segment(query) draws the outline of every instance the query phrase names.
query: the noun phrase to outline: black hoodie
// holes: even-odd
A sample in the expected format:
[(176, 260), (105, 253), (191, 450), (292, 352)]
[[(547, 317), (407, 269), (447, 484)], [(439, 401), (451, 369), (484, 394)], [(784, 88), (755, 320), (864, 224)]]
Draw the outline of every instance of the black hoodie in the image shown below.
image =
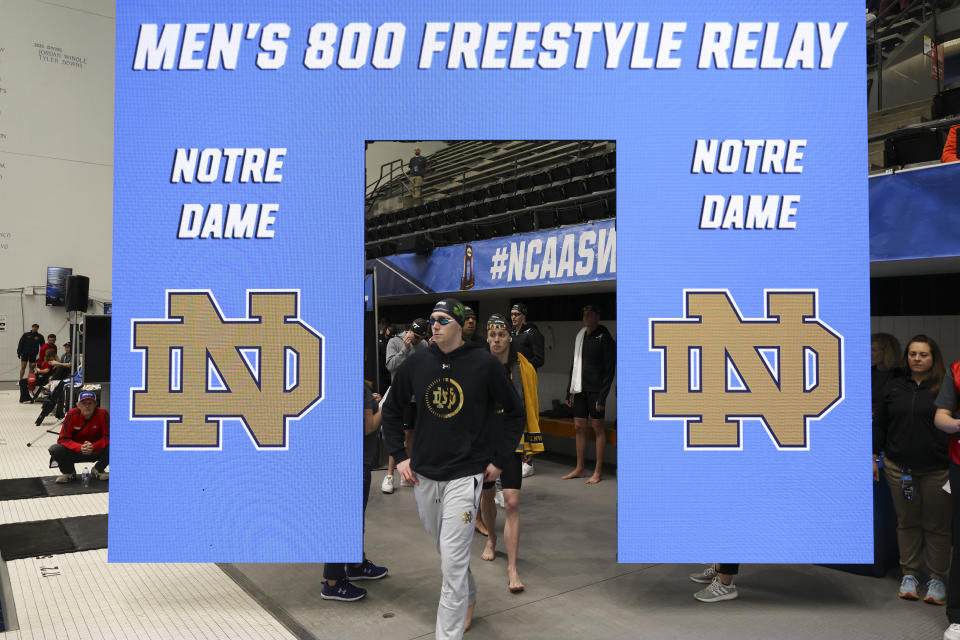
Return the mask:
[[(408, 357), (394, 375), (391, 388), (383, 408), (383, 431), (388, 451), (398, 463), (407, 458), (403, 443), (403, 405), (412, 395), (416, 400), (416, 416), (411, 467), (416, 473), (439, 482), (484, 472), (489, 461), (502, 469), (510, 460), (523, 431), (524, 408), (501, 363), (492, 355), (473, 342), (465, 342), (462, 346), (446, 355), (435, 344)], [(503, 408), (503, 420), (490, 420), (498, 406)]]

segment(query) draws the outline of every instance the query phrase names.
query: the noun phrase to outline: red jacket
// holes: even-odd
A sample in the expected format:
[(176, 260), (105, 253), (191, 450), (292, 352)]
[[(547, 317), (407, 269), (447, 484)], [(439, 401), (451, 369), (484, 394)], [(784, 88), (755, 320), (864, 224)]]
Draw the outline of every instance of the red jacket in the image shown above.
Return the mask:
[(97, 408), (89, 421), (85, 420), (78, 408), (73, 408), (66, 414), (58, 440), (58, 443), (73, 451), (80, 452), (83, 442), (88, 441), (93, 445), (94, 450), (101, 450), (109, 445), (109, 414), (104, 408)]
[(957, 144), (958, 128), (960, 125), (953, 125), (949, 130), (942, 153), (941, 158), (942, 163), (958, 161)]
[(57, 345), (50, 345), (49, 343), (45, 343), (39, 348), (38, 359), (38, 363), (44, 361), (46, 352), (50, 349), (54, 349), (54, 353), (57, 353)]

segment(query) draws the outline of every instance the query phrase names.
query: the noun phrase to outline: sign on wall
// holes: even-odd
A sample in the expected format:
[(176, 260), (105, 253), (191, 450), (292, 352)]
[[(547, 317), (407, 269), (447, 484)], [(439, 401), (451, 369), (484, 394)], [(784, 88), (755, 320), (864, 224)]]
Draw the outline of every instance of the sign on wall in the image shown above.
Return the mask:
[[(618, 221), (579, 231), (543, 232), (542, 237), (490, 240), (489, 254), (474, 254), (473, 287), (549, 286), (566, 278), (618, 279), (619, 345), (619, 556), (622, 561), (862, 561), (870, 548), (870, 478), (862, 473), (870, 438), (867, 385), (851, 384), (868, 371), (866, 183), (862, 168), (866, 130), (862, 106), (863, 10), (854, 1), (818, 6), (729, 2), (705, 12), (701, 2), (607, 3), (600, 7), (494, 2), (471, 8), (429, 3), (402, 8), (372, 3), (327, 7), (241, 2), (121, 3), (117, 10), (114, 265), (114, 386), (114, 439), (109, 558), (120, 561), (347, 561), (361, 558), (361, 361), (358, 332), (363, 325), (363, 169), (365, 140), (616, 140)], [(569, 266), (561, 260), (571, 232), (576, 251)], [(580, 262), (581, 245), (593, 251), (590, 269)], [(466, 274), (457, 268), (452, 290), (461, 290)]]

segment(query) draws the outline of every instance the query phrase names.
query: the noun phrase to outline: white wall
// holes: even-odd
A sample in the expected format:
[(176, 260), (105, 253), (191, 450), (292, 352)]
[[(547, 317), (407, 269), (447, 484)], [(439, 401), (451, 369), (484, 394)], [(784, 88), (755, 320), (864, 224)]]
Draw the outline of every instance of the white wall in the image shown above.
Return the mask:
[(6, 316), (6, 330), (0, 333), (0, 380), (15, 380), (17, 369), (15, 346), (25, 326), (38, 322), (43, 333), (60, 333), (67, 323), (64, 308), (45, 308), (43, 292), (47, 266), (73, 267), (74, 273), (89, 276), (91, 297), (104, 302), (111, 300), (114, 48), (115, 9), (113, 0), (60, 0), (55, 4), (33, 0), (4, 0), (0, 5), (0, 141), (0, 316)]
[(55, 4), (33, 0), (6, 0), (0, 7), (0, 98), (0, 236), (0, 290), (44, 284), (47, 266), (65, 266), (91, 278), (91, 289), (104, 298), (111, 291), (114, 48), (114, 3), (101, 0), (70, 0)]
[(872, 317), (871, 322), (871, 333), (882, 332), (891, 334), (897, 337), (901, 344), (901, 348), (906, 348), (908, 339), (916, 335), (925, 334), (939, 343), (946, 365), (960, 359), (960, 317), (953, 315), (946, 316), (912, 316)]

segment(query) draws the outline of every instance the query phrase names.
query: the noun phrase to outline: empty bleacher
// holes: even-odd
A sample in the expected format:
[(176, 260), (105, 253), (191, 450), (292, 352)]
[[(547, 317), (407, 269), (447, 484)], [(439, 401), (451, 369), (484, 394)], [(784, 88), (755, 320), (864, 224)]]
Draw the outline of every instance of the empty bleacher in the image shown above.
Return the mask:
[(598, 141), (471, 141), (454, 143), (428, 157), (430, 170), (424, 180), (422, 201), (414, 202), (404, 194), (406, 176), (398, 176), (372, 190), (367, 197), (367, 208), (378, 213), (366, 219), (366, 257), (372, 258), (412, 251), (428, 251), (435, 247), (615, 217), (615, 191), (616, 163), (613, 143)]

